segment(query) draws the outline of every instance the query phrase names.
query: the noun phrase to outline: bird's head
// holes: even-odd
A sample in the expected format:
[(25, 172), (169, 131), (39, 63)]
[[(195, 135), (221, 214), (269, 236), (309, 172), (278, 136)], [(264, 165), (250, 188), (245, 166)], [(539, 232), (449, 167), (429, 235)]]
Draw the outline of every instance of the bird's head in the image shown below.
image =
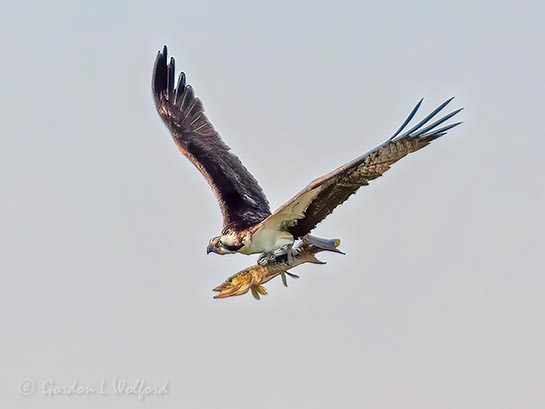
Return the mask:
[(243, 245), (237, 235), (230, 233), (232, 234), (226, 234), (212, 238), (209, 242), (207, 249), (207, 254), (213, 252), (221, 255), (228, 254), (232, 254), (237, 252)]

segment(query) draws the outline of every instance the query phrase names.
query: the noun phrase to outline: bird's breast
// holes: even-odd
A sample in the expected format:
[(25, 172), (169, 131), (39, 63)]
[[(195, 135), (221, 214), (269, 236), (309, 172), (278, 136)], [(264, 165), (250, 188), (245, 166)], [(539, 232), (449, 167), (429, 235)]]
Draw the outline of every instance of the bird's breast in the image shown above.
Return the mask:
[(288, 244), (292, 244), (294, 242), (294, 238), (289, 232), (269, 229), (263, 227), (252, 234), (249, 232), (243, 241), (244, 245), (238, 252), (245, 254), (250, 254), (267, 252), (271, 252), (280, 248)]

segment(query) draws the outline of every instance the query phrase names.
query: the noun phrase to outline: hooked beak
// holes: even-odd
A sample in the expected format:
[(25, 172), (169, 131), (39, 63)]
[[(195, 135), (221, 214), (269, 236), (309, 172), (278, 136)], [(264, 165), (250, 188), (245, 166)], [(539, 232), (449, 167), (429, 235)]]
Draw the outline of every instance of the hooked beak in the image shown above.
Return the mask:
[(211, 244), (210, 243), (207, 247), (207, 251), (206, 249), (207, 254), (209, 254), (214, 251), (214, 246)]

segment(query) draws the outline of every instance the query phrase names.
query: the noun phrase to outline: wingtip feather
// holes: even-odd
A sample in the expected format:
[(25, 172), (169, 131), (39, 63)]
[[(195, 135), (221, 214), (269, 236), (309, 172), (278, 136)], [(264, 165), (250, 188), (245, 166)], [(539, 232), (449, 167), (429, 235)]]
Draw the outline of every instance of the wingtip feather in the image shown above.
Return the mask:
[[(400, 128), (388, 141), (399, 140), (406, 137), (425, 137), (431, 141), (432, 136), (452, 128), (456, 125), (450, 126), (439, 129), (434, 129), (461, 111), (464, 108), (460, 108), (448, 114), (431, 124), (426, 126), (431, 120), (434, 117), (448, 105), (455, 97), (450, 97), (429, 114), (423, 119), (407, 131), (400, 135), (399, 134), (408, 124), (416, 112), (416, 111), (423, 99), (419, 103), (411, 113)], [(434, 139), (440, 136), (444, 135), (444, 132), (442, 134), (433, 138)]]
[(411, 121), (423, 102), (424, 98), (422, 97), (412, 110), (409, 115), (398, 129), (389, 139), (390, 141), (396, 138), (400, 132), (402, 132), (405, 128), (410, 122)]
[(175, 83), (175, 61), (174, 57), (170, 57), (170, 60), (168, 65), (167, 86), (168, 97), (170, 98), (173, 96)]
[(154, 65), (152, 81), (152, 91), (157, 102), (160, 97), (160, 94), (167, 89), (168, 74), (168, 70), (166, 62), (166, 45), (161, 52), (161, 49), (157, 55)]

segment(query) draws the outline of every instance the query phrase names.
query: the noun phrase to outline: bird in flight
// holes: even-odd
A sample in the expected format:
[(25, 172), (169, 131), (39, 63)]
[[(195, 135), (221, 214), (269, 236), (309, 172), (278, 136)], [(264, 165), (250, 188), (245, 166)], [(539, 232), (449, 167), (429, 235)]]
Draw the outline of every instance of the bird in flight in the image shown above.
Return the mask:
[(175, 81), (175, 59), (167, 57), (167, 46), (158, 52), (154, 66), (152, 89), (157, 111), (169, 130), (180, 152), (189, 159), (205, 178), (216, 195), (223, 217), (223, 227), (220, 235), (210, 239), (206, 253), (229, 254), (235, 253), (250, 254), (261, 253), (259, 262), (265, 264), (279, 255), (287, 255), (291, 259), (293, 242), (304, 237), (312, 244), (319, 245), (325, 243), (308, 234), (337, 207), (345, 201), (361, 187), (385, 173), (394, 163), (411, 153), (423, 148), (462, 122), (443, 125), (463, 108), (458, 109), (431, 123), (432, 119), (449, 104), (452, 99), (447, 100), (414, 126), (408, 126), (422, 104), (421, 99), (397, 131), (383, 143), (310, 183), (272, 214), (268, 201), (257, 181), (225, 143), (206, 116), (201, 101), (195, 95), (192, 87), (186, 83), (186, 77), (183, 71)]

